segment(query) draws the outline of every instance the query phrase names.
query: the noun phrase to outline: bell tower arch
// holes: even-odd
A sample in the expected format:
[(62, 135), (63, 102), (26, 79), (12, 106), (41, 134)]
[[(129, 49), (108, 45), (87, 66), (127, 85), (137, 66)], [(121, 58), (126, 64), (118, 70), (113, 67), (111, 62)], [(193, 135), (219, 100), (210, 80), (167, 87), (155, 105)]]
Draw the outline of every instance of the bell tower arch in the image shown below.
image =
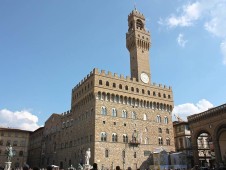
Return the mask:
[(130, 64), (131, 78), (135, 78), (139, 81), (141, 81), (146, 84), (151, 82), (151, 75), (149, 61), (149, 51), (151, 44), (150, 39), (150, 35), (149, 31), (146, 31), (145, 26), (145, 19), (144, 15), (139, 12), (135, 9), (129, 14), (128, 19), (128, 31), (126, 34), (126, 44), (127, 48), (130, 53)]

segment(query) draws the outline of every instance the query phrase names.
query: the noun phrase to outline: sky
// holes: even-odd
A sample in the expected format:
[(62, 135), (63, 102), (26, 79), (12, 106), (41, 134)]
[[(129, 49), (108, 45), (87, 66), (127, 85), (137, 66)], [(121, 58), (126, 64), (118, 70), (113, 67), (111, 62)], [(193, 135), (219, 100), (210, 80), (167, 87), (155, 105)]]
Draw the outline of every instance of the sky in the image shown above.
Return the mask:
[(151, 32), (150, 66), (152, 74), (152, 82), (172, 86), (174, 97), (174, 108), (173, 113), (185, 120), (188, 115), (195, 114), (226, 103), (226, 12), (226, 0), (126, 0), (116, 0), (112, 1), (100, 0), (96, 1), (86, 0), (69, 0), (65, 1), (59, 0), (42, 0), (38, 1), (22, 0), (0, 0), (0, 7), (0, 126), (33, 130), (43, 125), (52, 113), (60, 113), (70, 110), (71, 92), (75, 85), (95, 68), (130, 76), (129, 52), (126, 48), (126, 34), (128, 27), (127, 19), (130, 12), (136, 7), (146, 18), (146, 29)]

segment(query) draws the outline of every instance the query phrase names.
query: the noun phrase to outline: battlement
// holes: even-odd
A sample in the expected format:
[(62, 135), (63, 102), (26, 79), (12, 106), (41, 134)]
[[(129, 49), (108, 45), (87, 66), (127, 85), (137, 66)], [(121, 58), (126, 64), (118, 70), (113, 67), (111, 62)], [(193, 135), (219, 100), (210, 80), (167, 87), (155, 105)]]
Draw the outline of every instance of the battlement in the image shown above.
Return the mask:
[(145, 18), (143, 14), (136, 9), (132, 11), (128, 16), (128, 18), (129, 18), (135, 15), (138, 17), (143, 19), (144, 21), (145, 19)]
[[(97, 69), (99, 68), (94, 68), (93, 71), (94, 74), (99, 75), (106, 77), (107, 77), (120, 80), (124, 81), (128, 81), (130, 83), (139, 83), (141, 84), (141, 82), (139, 82), (136, 78), (132, 78), (128, 76), (124, 76), (123, 74), (118, 75), (117, 73), (113, 73), (109, 71), (101, 70)], [(170, 86), (168, 86), (160, 84), (153, 83), (148, 85), (152, 86), (157, 87), (161, 89), (173, 90), (172, 89), (172, 87)]]
[(67, 111), (60, 114), (61, 115), (64, 117), (69, 115), (73, 112), (70, 110)]
[(92, 71), (88, 74), (87, 75), (87, 76), (82, 79), (72, 90), (73, 91), (77, 89), (79, 87), (88, 79), (94, 74), (95, 70), (94, 68), (93, 71)]

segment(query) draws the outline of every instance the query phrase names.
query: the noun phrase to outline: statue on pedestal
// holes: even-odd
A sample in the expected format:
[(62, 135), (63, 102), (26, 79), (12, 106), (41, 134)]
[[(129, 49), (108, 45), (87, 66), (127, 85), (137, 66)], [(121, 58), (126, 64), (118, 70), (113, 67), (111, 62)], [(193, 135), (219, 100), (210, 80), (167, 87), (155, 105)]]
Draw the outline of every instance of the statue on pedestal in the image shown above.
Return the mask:
[(91, 152), (89, 147), (87, 151), (86, 150), (85, 159), (85, 165), (89, 165), (89, 160), (91, 157)]
[(13, 153), (13, 149), (11, 145), (7, 146), (9, 147), (6, 147), (7, 161), (10, 162), (12, 157), (16, 154)]

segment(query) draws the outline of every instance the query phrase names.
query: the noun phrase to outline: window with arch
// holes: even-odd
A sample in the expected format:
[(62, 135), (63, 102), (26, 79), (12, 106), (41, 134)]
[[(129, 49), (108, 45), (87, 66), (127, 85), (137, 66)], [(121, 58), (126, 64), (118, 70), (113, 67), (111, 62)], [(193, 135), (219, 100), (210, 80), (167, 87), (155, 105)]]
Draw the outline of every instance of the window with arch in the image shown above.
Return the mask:
[(105, 157), (108, 158), (109, 156), (109, 150), (107, 149), (105, 149)]
[(116, 88), (116, 83), (113, 83), (113, 88)]
[(162, 129), (160, 128), (158, 128), (158, 132), (161, 133), (162, 133)]
[(99, 80), (99, 85), (102, 85), (102, 80)]
[(134, 92), (134, 87), (131, 87), (131, 91)]
[(117, 116), (117, 110), (114, 108), (112, 108), (112, 116), (115, 117)]
[(142, 90), (142, 94), (146, 93), (145, 92), (143, 88)]
[(169, 129), (167, 128), (166, 130), (166, 134), (169, 134)]
[(125, 89), (126, 90), (128, 90), (128, 86), (126, 84)]
[(109, 86), (109, 82), (107, 80), (106, 82), (106, 86)]
[(166, 94), (163, 94), (163, 97), (166, 98)]
[(120, 83), (119, 85), (119, 89), (122, 89), (122, 85)]
[(158, 97), (161, 97), (161, 93), (158, 93)]
[(101, 141), (107, 141), (107, 136), (106, 132), (101, 132)]
[(147, 115), (145, 113), (143, 116), (143, 120), (147, 120)]
[(103, 115), (107, 115), (107, 108), (104, 106), (102, 106), (101, 109), (101, 114)]
[(147, 91), (148, 95), (150, 95), (150, 91), (149, 90)]
[(158, 137), (158, 143), (159, 145), (163, 145), (163, 141), (162, 137)]
[(161, 119), (160, 115), (157, 115), (156, 120), (157, 123), (161, 123)]
[(112, 133), (112, 142), (117, 142), (118, 138), (117, 140), (117, 134), (116, 133)]
[(170, 97), (172, 96), (168, 95), (168, 99), (172, 98)]
[(122, 112), (122, 118), (127, 118), (127, 112), (128, 111), (124, 110)]
[(153, 96), (156, 96), (156, 94), (153, 90)]
[(136, 92), (139, 93), (139, 89), (137, 88), (136, 87)]
[(142, 21), (139, 19), (136, 20), (136, 25), (137, 29), (143, 29), (144, 26)]
[(132, 119), (136, 119), (137, 117), (136, 112), (133, 111), (132, 114), (131, 118), (132, 116)]
[(167, 124), (168, 124), (168, 117), (165, 116), (164, 119), (164, 123)]
[(128, 143), (128, 136), (125, 134), (123, 134), (123, 143)]
[(166, 145), (168, 145), (169, 147), (170, 143), (170, 139), (168, 137), (166, 140)]

